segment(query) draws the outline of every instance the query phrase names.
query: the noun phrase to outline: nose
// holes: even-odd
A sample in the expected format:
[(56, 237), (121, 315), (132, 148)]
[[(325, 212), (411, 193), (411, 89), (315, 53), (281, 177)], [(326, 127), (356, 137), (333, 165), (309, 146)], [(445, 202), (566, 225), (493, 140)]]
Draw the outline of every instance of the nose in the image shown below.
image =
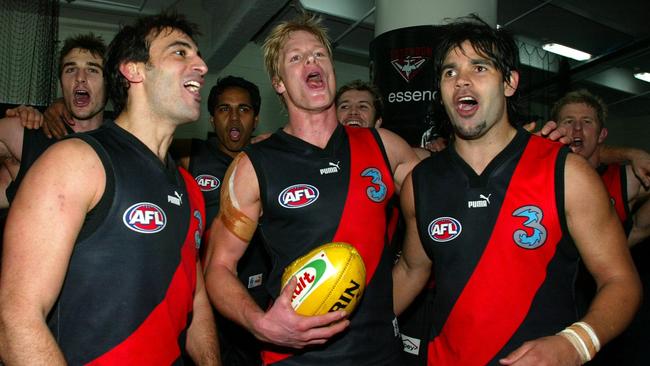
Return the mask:
[(468, 86), (471, 84), (470, 80), (467, 76), (467, 74), (464, 70), (460, 69), (457, 71), (456, 82), (455, 86), (459, 88)]
[(208, 70), (208, 67), (204, 61), (201, 56), (196, 56), (196, 60), (193, 66), (193, 69), (203, 76), (203, 75), (207, 74)]
[(236, 108), (232, 108), (229, 114), (229, 119), (233, 121), (238, 121), (240, 118), (239, 108), (235, 107)]
[(85, 83), (87, 80), (87, 76), (86, 72), (83, 68), (79, 68), (76, 73), (75, 76), (75, 81), (76, 81), (80, 83)]
[(582, 128), (583, 126), (581, 121), (578, 120), (573, 123), (573, 129), (576, 130), (582, 130)]

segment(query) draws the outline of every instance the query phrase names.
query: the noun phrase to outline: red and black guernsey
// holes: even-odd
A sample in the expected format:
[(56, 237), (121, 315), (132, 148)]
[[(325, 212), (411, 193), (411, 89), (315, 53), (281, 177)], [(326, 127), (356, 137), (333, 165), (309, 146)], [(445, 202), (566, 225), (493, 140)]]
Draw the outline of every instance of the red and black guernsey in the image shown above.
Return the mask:
[(557, 333), (577, 318), (573, 297), (573, 281), (577, 269), (578, 253), (568, 234), (564, 217), (564, 167), (567, 151), (558, 144), (537, 137), (520, 130), (508, 146), (491, 161), (481, 175), (477, 175), (452, 147), (420, 163), (413, 171), (414, 198), (419, 235), (428, 256), (433, 260), (436, 291), (433, 308), (433, 335), (428, 347), (428, 364), (437, 366), (454, 365), (498, 365), (498, 361), (526, 341)]
[(186, 171), (177, 168), (169, 156), (165, 165), (139, 140), (116, 125), (110, 124), (87, 134), (74, 135), (89, 144), (98, 153), (106, 172), (106, 189), (98, 205), (88, 214), (74, 247), (66, 277), (60, 295), (48, 318), (48, 324), (68, 363), (72, 365), (88, 364), (99, 365), (182, 365), (187, 327), (191, 321), (196, 280), (197, 250), (204, 225), (203, 198), (194, 180)]
[(246, 151), (256, 172), (260, 187), (263, 215), (260, 219), (260, 229), (270, 252), (273, 266), (269, 279), (270, 292), (276, 296), (280, 293), (281, 277), (284, 268), (294, 260), (320, 245), (335, 241), (348, 242), (357, 248), (365, 261), (367, 276), (367, 287), (358, 307), (352, 315), (350, 327), (325, 345), (311, 348), (292, 354), (287, 350), (271, 349), (263, 353), (264, 363), (278, 365), (376, 365), (399, 364), (401, 345), (394, 324), (391, 271), (393, 262), (392, 251), (387, 244), (387, 213), (391, 209), (389, 202), (394, 190), (391, 169), (380, 138), (374, 129), (359, 129), (337, 126), (326, 147), (321, 149), (280, 130), (264, 141), (249, 146)]
[(597, 170), (601, 177), (609, 194), (613, 206), (625, 230), (626, 234), (629, 234), (632, 226), (632, 219), (630, 215), (630, 209), (628, 204), (626, 167), (618, 164), (612, 164), (608, 165), (600, 165)]

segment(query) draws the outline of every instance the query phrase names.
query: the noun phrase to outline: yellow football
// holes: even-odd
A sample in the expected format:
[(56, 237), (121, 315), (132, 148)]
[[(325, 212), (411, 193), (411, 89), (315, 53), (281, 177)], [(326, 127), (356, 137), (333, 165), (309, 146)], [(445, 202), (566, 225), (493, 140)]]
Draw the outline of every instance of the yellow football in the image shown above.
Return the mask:
[(292, 277), (297, 277), (297, 285), (292, 295), (292, 306), (298, 314), (308, 316), (319, 315), (338, 310), (345, 310), (349, 315), (355, 309), (364, 291), (366, 282), (365, 265), (360, 255), (352, 245), (341, 242), (335, 242), (322, 245), (314, 249), (305, 255), (297, 259), (285, 268), (282, 278), (283, 289)]

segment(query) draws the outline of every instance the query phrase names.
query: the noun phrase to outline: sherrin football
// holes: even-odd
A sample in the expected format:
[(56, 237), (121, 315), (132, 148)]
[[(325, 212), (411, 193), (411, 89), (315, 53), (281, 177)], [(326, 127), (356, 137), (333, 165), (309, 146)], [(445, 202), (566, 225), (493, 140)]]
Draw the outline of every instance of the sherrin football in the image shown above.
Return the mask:
[(305, 255), (297, 259), (285, 268), (282, 278), (283, 289), (292, 277), (297, 277), (297, 285), (292, 295), (292, 306), (297, 313), (307, 316), (319, 315), (338, 310), (345, 310), (349, 315), (355, 309), (365, 289), (365, 265), (360, 255), (352, 245), (341, 242), (335, 242), (322, 245), (314, 249)]

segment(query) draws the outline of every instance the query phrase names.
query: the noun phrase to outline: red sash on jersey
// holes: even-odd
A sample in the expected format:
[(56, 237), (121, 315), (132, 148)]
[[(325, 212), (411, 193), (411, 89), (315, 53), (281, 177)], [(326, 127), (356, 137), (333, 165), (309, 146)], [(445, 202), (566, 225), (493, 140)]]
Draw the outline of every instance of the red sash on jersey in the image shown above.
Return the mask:
[[(488, 243), (474, 271), (456, 302), (439, 335), (429, 343), (428, 364), (437, 366), (456, 365), (470, 366), (486, 364), (497, 354), (513, 335), (525, 318), (535, 296), (545, 279), (547, 267), (556, 252), (557, 244), (562, 235), (556, 204), (555, 168), (559, 146), (532, 135), (530, 140), (513, 174), (497, 220)], [(541, 246), (535, 249), (523, 249), (514, 242), (513, 235), (518, 229), (526, 229), (523, 225), (526, 219), (511, 215), (516, 209), (529, 205), (537, 206), (543, 213), (541, 224), (547, 229), (547, 238)]]
[(186, 329), (187, 320), (193, 309), (193, 298), (196, 285), (196, 263), (197, 259), (196, 236), (203, 233), (205, 216), (203, 197), (198, 186), (190, 174), (183, 169), (179, 168), (185, 183), (189, 198), (190, 212), (193, 216), (196, 210), (202, 215), (200, 220), (194, 216), (189, 221), (190, 225), (183, 245), (181, 249), (181, 259), (179, 265), (172, 278), (165, 296), (161, 303), (157, 305), (143, 322), (129, 337), (109, 351), (92, 361), (88, 365), (170, 365), (181, 356), (177, 337)]
[[(394, 184), (390, 168), (385, 162), (384, 156), (370, 129), (345, 127), (349, 139), (350, 151), (350, 178), (345, 206), (342, 213), (337, 231), (333, 238), (333, 242), (345, 242), (353, 245), (357, 249), (364, 261), (366, 269), (366, 283), (370, 283), (383, 252), (386, 238), (386, 208), (394, 191)], [(386, 197), (379, 203), (372, 201), (365, 193), (367, 189), (377, 185), (371, 184), (371, 178), (362, 176), (362, 172), (369, 167), (376, 168), (381, 174), (382, 181), (387, 187)], [(278, 362), (292, 355), (279, 353), (264, 350), (262, 356), (265, 365)]]
[[(384, 156), (370, 129), (346, 127), (350, 143), (350, 149), (351, 163), (349, 188), (345, 206), (333, 241), (340, 241), (349, 243), (355, 246), (364, 260), (366, 271), (366, 283), (370, 282), (383, 252), (386, 238), (387, 217), (386, 208), (394, 191), (392, 172), (385, 162)], [(382, 182), (386, 185), (387, 189), (386, 197), (379, 203), (371, 201), (366, 194), (359, 194), (374, 186), (369, 178), (361, 175), (363, 171), (370, 167), (378, 169), (381, 173)]]
[(627, 200), (625, 199), (626, 195), (625, 195), (627, 188), (624, 184), (621, 169), (626, 169), (617, 164), (611, 164), (607, 166), (605, 171), (600, 175), (605, 185), (610, 196), (612, 203), (621, 222), (625, 223), (629, 214), (629, 210)]

